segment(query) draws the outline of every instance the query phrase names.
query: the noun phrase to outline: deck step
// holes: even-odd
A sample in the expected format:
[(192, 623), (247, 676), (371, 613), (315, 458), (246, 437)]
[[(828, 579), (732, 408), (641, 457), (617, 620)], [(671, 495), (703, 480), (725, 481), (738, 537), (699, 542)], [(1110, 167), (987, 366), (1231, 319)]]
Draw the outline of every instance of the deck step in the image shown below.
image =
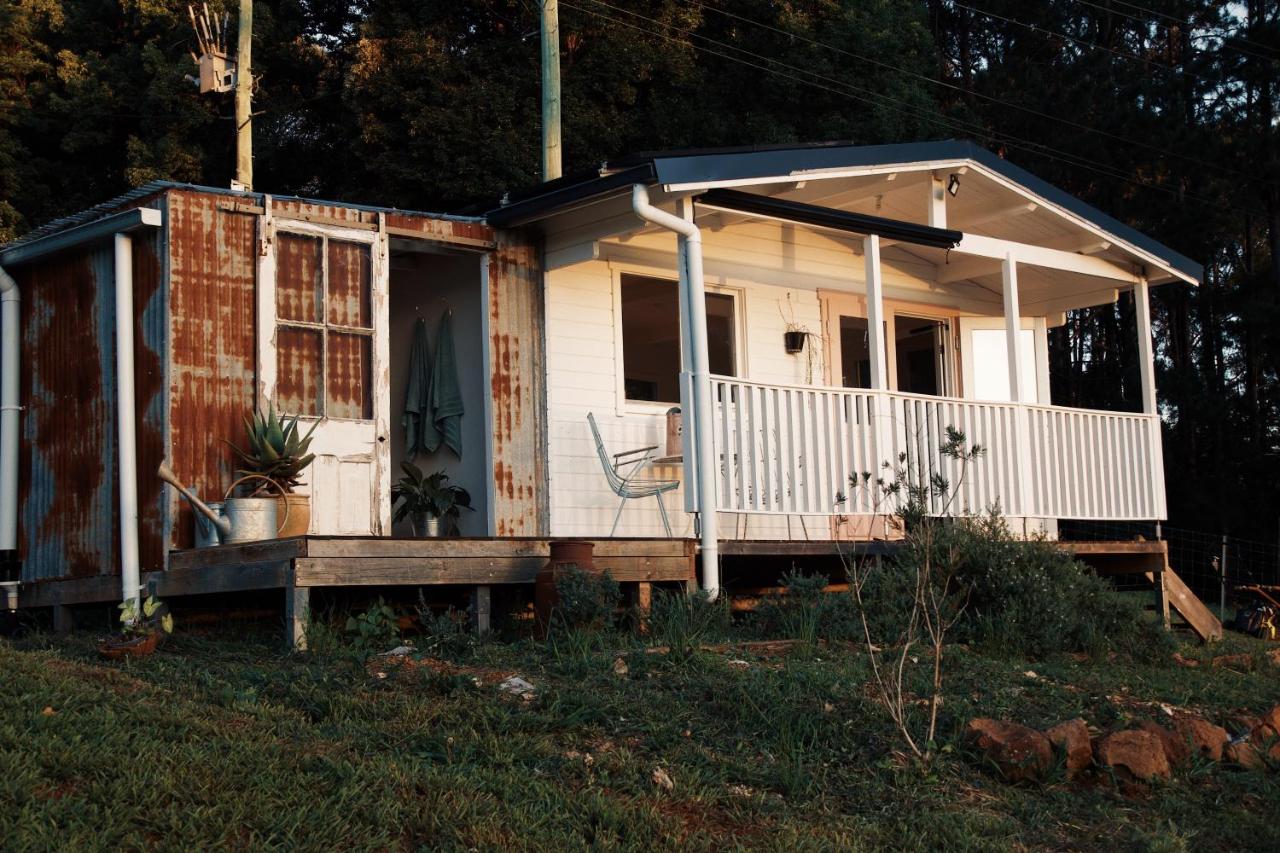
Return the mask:
[(1220, 620), (1195, 594), (1185, 583), (1171, 566), (1167, 564), (1159, 579), (1148, 572), (1146, 576), (1154, 584), (1163, 584), (1164, 596), (1170, 606), (1177, 612), (1201, 641), (1216, 641), (1223, 637), (1223, 629)]

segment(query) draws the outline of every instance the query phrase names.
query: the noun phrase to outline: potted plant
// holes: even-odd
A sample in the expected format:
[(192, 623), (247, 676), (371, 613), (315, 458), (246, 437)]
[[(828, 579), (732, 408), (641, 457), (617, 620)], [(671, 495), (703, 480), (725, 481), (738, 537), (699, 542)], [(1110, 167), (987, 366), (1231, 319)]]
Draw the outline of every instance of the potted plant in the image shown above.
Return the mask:
[(431, 537), (441, 535), (440, 520), (446, 521), (445, 535), (450, 534), (456, 529), (462, 508), (473, 511), (470, 494), (463, 487), (447, 483), (450, 476), (443, 470), (427, 475), (416, 465), (411, 462), (403, 462), (401, 467), (404, 474), (392, 488), (393, 505), (398, 503), (394, 516), (394, 522), (409, 521), (414, 535)]
[(810, 333), (802, 326), (789, 322), (784, 332), (784, 345), (785, 351), (789, 354), (797, 354), (803, 351), (806, 340)]
[(110, 661), (128, 657), (145, 657), (154, 652), (163, 638), (172, 633), (174, 625), (173, 618), (166, 605), (154, 596), (149, 596), (140, 603), (137, 599), (130, 599), (119, 604), (121, 629), (119, 633), (99, 640), (96, 648), (100, 656)]
[[(260, 475), (268, 478), (279, 486), (283, 493), (276, 498), (278, 502), (277, 517), (286, 520), (276, 535), (283, 537), (304, 535), (308, 532), (310, 519), (310, 495), (295, 494), (294, 489), (299, 485), (302, 472), (314, 461), (315, 455), (308, 452), (313, 433), (320, 421), (315, 422), (305, 434), (301, 434), (297, 416), (277, 416), (271, 405), (266, 418), (257, 410), (244, 420), (248, 442), (246, 450), (230, 444), (244, 465), (236, 471), (239, 476)], [(264, 480), (250, 496), (268, 495), (271, 488)]]

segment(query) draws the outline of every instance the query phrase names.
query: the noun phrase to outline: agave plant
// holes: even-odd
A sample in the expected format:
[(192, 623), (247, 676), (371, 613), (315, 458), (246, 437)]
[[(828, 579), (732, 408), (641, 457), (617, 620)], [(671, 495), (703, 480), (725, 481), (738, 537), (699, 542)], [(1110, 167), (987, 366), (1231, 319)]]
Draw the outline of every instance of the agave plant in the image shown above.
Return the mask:
[[(308, 453), (312, 435), (319, 422), (317, 421), (305, 435), (301, 434), (297, 417), (283, 416), (278, 418), (272, 405), (265, 418), (258, 410), (245, 419), (248, 447), (243, 449), (235, 445), (230, 445), (244, 463), (244, 467), (237, 471), (238, 476), (257, 474), (270, 478), (288, 493), (299, 485), (300, 474), (314, 461), (315, 455)], [(265, 483), (255, 489), (255, 493), (266, 490)]]

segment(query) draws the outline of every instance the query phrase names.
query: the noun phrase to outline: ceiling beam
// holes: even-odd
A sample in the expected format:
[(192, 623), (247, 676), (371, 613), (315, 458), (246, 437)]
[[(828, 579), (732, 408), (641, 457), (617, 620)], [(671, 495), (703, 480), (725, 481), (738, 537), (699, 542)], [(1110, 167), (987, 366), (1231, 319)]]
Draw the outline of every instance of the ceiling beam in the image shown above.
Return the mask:
[(965, 233), (960, 242), (952, 251), (962, 255), (999, 260), (1012, 253), (1019, 264), (1025, 264), (1124, 282), (1128, 284), (1136, 283), (1139, 277), (1136, 272), (1097, 257), (974, 234)]

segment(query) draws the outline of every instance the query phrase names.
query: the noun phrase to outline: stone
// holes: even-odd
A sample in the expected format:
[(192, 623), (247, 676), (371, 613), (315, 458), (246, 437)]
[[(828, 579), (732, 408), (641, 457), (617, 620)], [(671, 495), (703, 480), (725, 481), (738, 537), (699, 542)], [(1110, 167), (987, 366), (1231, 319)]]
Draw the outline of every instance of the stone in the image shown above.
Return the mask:
[(1224, 759), (1229, 762), (1248, 770), (1264, 770), (1265, 764), (1256, 746), (1248, 740), (1230, 741), (1224, 750)]
[(1007, 782), (1035, 781), (1042, 777), (1052, 763), (1052, 745), (1047, 737), (1037, 730), (1009, 721), (999, 721), (986, 718), (970, 720), (964, 731), (964, 739), (996, 767)]
[(1099, 738), (1095, 745), (1095, 759), (1099, 765), (1111, 768), (1125, 781), (1150, 781), (1154, 779), (1168, 779), (1172, 773), (1162, 742), (1157, 735), (1141, 730), (1124, 730), (1111, 733)]
[(1260, 719), (1260, 726), (1265, 727), (1270, 730), (1267, 734), (1273, 737), (1280, 736), (1280, 705), (1276, 705), (1262, 715)]
[(1186, 763), (1191, 754), (1191, 749), (1187, 742), (1168, 729), (1150, 720), (1143, 720), (1138, 725), (1139, 730), (1148, 732), (1156, 736), (1160, 741), (1166, 757), (1171, 767), (1179, 767)]
[(1219, 656), (1212, 658), (1212, 666), (1215, 668), (1226, 668), (1249, 671), (1253, 669), (1253, 659), (1251, 654), (1247, 653), (1225, 655)]
[(1083, 719), (1078, 718), (1055, 725), (1044, 732), (1050, 742), (1065, 758), (1065, 765), (1068, 777), (1073, 777), (1091, 765), (1093, 760), (1092, 748), (1087, 725)]
[(1269, 650), (1266, 654), (1267, 658), (1272, 666), (1280, 667), (1280, 648), (1278, 648)]
[(1182, 742), (1189, 745), (1193, 753), (1213, 761), (1221, 761), (1224, 747), (1230, 739), (1228, 732), (1223, 728), (1198, 717), (1181, 717), (1174, 722), (1174, 731)]

